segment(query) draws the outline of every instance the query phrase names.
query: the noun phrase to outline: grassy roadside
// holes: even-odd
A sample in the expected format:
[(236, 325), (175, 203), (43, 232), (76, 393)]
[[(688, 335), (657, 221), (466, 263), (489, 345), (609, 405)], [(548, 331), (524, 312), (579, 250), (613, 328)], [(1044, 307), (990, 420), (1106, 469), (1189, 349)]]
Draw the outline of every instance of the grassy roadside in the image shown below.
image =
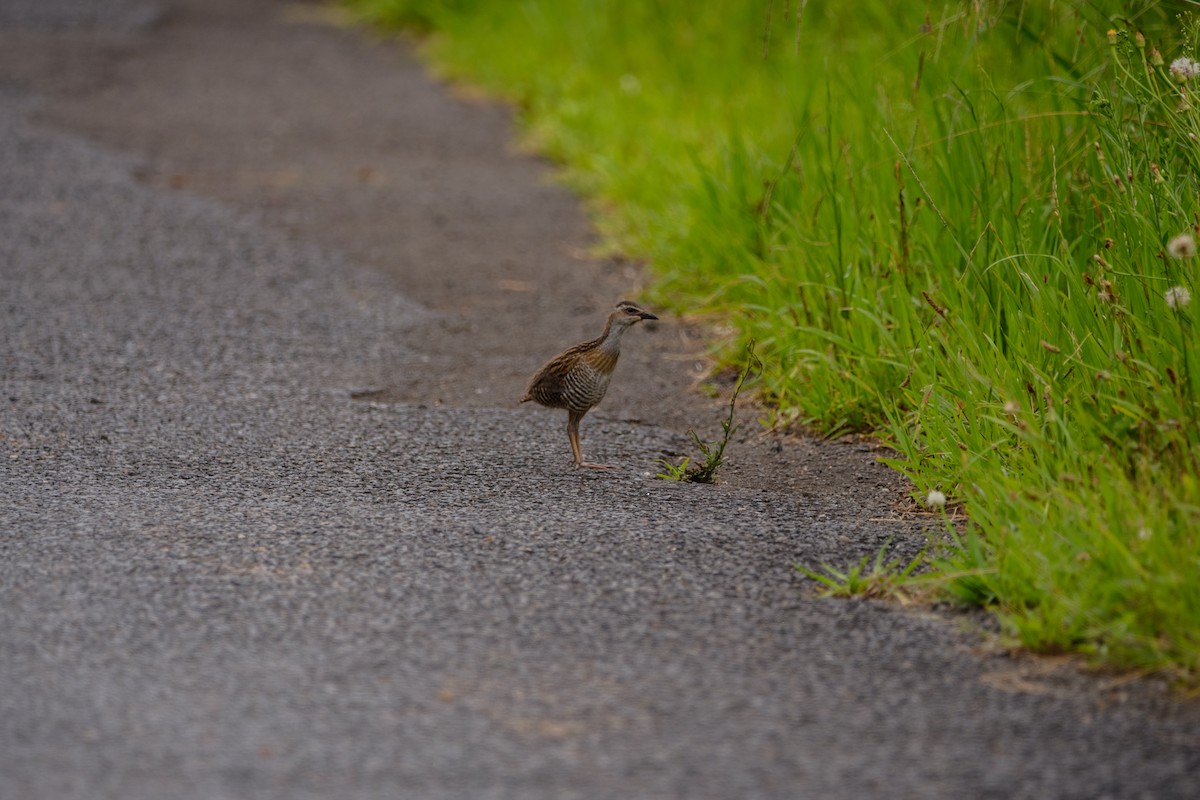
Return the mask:
[(650, 262), (656, 274), (655, 302), (679, 310), (717, 312), (738, 331), (730, 355), (752, 340), (766, 366), (761, 387), (778, 409), (778, 424), (806, 424), (828, 433), (875, 430), (903, 455), (893, 465), (911, 478), (920, 497), (937, 490), (967, 509), (971, 525), (942, 563), (945, 591), (994, 608), (1015, 639), (1033, 649), (1082, 651), (1118, 667), (1169, 670), (1190, 684), (1200, 680), (1200, 342), (1194, 238), (1200, 205), (1200, 78), (1172, 60), (1196, 55), (1197, 27), (1158, 2), (957, 3), (938, 6), (870, 0), (853, 4), (776, 0), (745, 2), (526, 0), (522, 2), (349, 0), (376, 21), (430, 30), (423, 49), (436, 68), (514, 101), (530, 143), (563, 164), (565, 180), (591, 200), (608, 245)]

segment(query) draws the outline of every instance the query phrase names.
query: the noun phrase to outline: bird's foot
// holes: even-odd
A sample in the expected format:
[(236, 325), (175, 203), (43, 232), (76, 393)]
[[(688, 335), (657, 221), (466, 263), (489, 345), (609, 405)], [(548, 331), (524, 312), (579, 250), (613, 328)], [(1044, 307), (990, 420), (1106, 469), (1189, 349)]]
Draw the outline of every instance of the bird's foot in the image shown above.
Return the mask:
[(585, 468), (603, 470), (609, 470), (616, 469), (616, 465), (581, 461), (579, 462), (575, 462), (574, 466), (577, 468)]

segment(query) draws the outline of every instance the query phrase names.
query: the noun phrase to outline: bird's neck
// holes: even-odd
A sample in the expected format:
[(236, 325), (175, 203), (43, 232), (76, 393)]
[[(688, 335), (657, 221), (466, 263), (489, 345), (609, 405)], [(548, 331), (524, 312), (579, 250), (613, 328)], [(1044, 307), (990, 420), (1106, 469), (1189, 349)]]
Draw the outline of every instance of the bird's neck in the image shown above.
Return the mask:
[(603, 332), (597, 341), (598, 341), (597, 349), (615, 354), (620, 352), (620, 340), (628, 325), (615, 324), (612, 318), (610, 317)]

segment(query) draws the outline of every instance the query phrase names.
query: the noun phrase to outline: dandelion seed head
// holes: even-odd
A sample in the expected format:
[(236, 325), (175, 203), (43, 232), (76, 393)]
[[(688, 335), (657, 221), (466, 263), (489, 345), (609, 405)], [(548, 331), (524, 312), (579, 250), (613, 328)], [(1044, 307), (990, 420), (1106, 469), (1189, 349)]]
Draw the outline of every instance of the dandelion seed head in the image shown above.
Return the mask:
[(947, 500), (946, 495), (942, 492), (938, 490), (930, 490), (926, 498), (926, 506), (932, 509), (940, 509), (945, 507)]
[(1151, 529), (1147, 527), (1140, 527), (1137, 532), (1137, 538), (1142, 541), (1148, 541), (1152, 537), (1153, 533)]
[(1181, 84), (1200, 74), (1200, 64), (1187, 57), (1180, 57), (1171, 62), (1169, 69), (1170, 75), (1176, 82)]
[(1196, 244), (1194, 239), (1191, 234), (1185, 232), (1173, 238), (1168, 242), (1167, 249), (1169, 253), (1173, 258), (1180, 259), (1192, 258), (1196, 252)]
[(1182, 310), (1190, 303), (1191, 297), (1189, 289), (1183, 286), (1173, 286), (1164, 293), (1164, 298), (1169, 308), (1173, 310)]
[(640, 81), (637, 76), (628, 73), (621, 76), (619, 80), (619, 87), (622, 92), (628, 95), (636, 95), (640, 94), (642, 86)]

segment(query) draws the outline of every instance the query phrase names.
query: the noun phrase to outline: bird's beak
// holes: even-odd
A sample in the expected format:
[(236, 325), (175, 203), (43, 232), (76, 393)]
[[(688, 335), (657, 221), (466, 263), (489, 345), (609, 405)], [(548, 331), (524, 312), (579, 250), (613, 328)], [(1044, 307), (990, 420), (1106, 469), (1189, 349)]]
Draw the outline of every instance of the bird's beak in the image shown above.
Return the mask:
[(641, 312), (640, 317), (643, 320), (658, 320), (659, 318), (655, 315), (649, 312)]

